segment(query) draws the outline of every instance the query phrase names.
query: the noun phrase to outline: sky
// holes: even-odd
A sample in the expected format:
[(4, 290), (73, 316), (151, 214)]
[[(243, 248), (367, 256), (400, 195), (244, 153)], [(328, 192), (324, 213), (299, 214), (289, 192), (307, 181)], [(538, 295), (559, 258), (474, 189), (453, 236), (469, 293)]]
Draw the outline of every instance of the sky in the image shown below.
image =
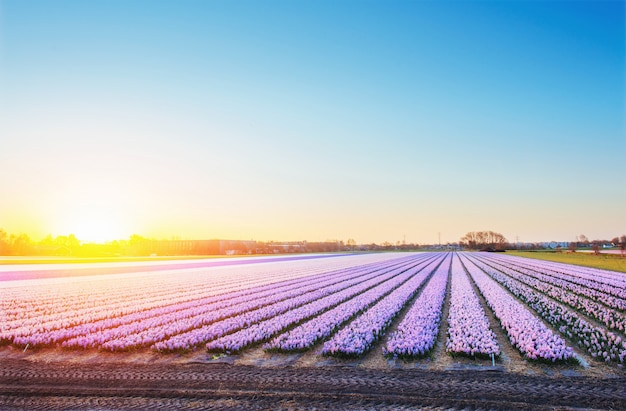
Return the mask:
[(135, 233), (154, 238), (342, 241), (438, 243), (454, 242), (470, 231), (494, 230), (512, 241), (572, 241), (581, 233), (592, 239), (610, 239), (626, 232), (626, 38), (624, 1), (162, 1), (112, 0), (68, 1), (0, 0), (0, 228), (11, 233), (27, 233), (34, 239), (73, 233), (84, 241), (123, 239)]

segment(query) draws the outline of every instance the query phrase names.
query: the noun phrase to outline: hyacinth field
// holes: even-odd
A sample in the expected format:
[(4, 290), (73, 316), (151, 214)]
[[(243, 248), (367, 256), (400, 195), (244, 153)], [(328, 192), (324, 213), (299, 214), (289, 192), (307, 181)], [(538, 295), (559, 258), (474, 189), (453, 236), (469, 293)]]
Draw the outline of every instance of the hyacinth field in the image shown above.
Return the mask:
[(376, 352), (388, 359), (410, 360), (431, 357), (439, 343), (439, 355), (499, 360), (505, 344), (515, 349), (529, 362), (576, 364), (580, 355), (621, 368), (626, 359), (626, 274), (491, 253), (434, 252), (366, 254), (268, 261), (226, 266), (73, 277), (0, 281), (0, 344), (26, 350), (50, 347), (65, 350), (99, 350), (109, 352), (148, 350), (164, 354), (203, 350), (213, 353), (237, 354), (256, 347), (268, 353), (310, 353), (322, 357), (357, 358)]

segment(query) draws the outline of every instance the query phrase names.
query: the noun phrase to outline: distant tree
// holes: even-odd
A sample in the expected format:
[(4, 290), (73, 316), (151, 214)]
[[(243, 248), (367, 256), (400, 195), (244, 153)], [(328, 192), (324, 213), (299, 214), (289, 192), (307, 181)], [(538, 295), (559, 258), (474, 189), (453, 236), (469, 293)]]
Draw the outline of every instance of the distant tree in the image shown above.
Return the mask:
[(39, 245), (46, 246), (54, 246), (54, 239), (51, 234), (48, 234), (46, 237), (39, 242)]
[(570, 242), (568, 248), (570, 252), (575, 253), (577, 248), (577, 242)]
[(592, 250), (593, 250), (595, 255), (598, 255), (600, 252), (600, 242), (596, 241), (595, 240), (592, 244)]
[(346, 241), (346, 245), (350, 250), (354, 250), (356, 247), (356, 241), (354, 239), (350, 238)]
[(68, 237), (68, 243), (72, 251), (76, 251), (79, 247), (80, 249), (80, 241), (74, 234), (70, 234)]
[(129, 242), (131, 245), (134, 244), (141, 243), (147, 240), (146, 238), (140, 235), (136, 234), (132, 234), (130, 237)]
[(583, 234), (582, 233), (579, 237), (579, 242), (583, 244), (583, 246), (587, 246), (589, 245), (589, 241), (587, 237)]
[(33, 255), (33, 243), (30, 238), (27, 234), (22, 233), (16, 236), (12, 234), (10, 238), (11, 240), (11, 253), (14, 255), (24, 256), (25, 255)]
[(481, 231), (477, 232), (468, 232), (465, 236), (460, 239), (461, 244), (465, 245), (468, 249), (482, 249), (486, 248), (503, 249), (507, 242), (506, 238), (502, 234), (491, 231)]
[(0, 229), (0, 255), (10, 255), (11, 251), (9, 236), (8, 235), (4, 230)]
[[(263, 242), (259, 241), (260, 242), (257, 242), (256, 250), (256, 254), (268, 254), (269, 252), (269, 245), (267, 242)], [(306, 251), (310, 253), (310, 249), (307, 245)]]

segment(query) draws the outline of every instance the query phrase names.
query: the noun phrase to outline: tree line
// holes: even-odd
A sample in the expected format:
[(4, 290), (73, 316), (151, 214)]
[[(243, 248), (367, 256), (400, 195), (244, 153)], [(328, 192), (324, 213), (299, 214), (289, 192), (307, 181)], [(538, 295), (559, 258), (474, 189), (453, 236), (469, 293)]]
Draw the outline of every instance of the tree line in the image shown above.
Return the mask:
[(507, 248), (507, 239), (502, 234), (492, 231), (474, 231), (468, 233), (460, 239), (460, 244), (464, 247), (470, 249), (501, 250)]
[[(80, 256), (94, 253), (98, 247), (103, 249), (104, 245), (92, 244), (82, 244), (80, 240), (73, 234), (56, 236), (49, 235), (39, 241), (32, 240), (28, 235), (23, 233), (17, 234), (10, 234), (0, 228), (0, 255), (9, 256)], [(107, 251), (114, 253), (118, 252), (129, 243), (124, 240), (107, 243)]]
[[(502, 234), (492, 231), (474, 231), (468, 233), (460, 239), (460, 245), (464, 248), (474, 250), (500, 250), (518, 248), (517, 244), (510, 244)], [(609, 240), (589, 240), (587, 236), (582, 234), (576, 237), (575, 241), (569, 242), (569, 252), (575, 252), (578, 248), (592, 249), (597, 255), (604, 246), (616, 247), (623, 251), (626, 249), (626, 235), (616, 236)], [(523, 245), (532, 249), (539, 249), (543, 248), (541, 243), (529, 244)]]
[[(165, 255), (220, 254), (227, 252), (238, 254), (305, 253), (314, 252), (361, 251), (413, 251), (433, 248), (431, 245), (406, 244), (397, 240), (396, 244), (386, 241), (381, 244), (357, 244), (353, 238), (346, 241), (330, 240), (323, 242), (309, 242), (305, 241), (293, 242), (254, 241), (194, 240), (185, 241), (177, 240), (162, 240), (150, 239), (134, 234), (127, 240), (117, 240), (103, 244), (83, 243), (73, 234), (54, 237), (50, 235), (39, 241), (34, 241), (26, 234), (10, 234), (0, 228), (0, 255), (13, 256), (121, 256)], [(544, 249), (543, 243), (525, 244), (510, 244), (502, 234), (492, 231), (472, 231), (462, 237), (458, 245), (452, 246), (475, 250), (499, 250), (520, 248), (525, 249)], [(599, 253), (602, 248), (608, 245), (624, 250), (626, 246), (626, 235), (616, 236), (610, 240), (590, 240), (582, 234), (569, 244), (569, 251), (574, 252), (578, 249), (584, 248), (593, 250)], [(220, 241), (219, 248), (211, 242)]]
[(407, 244), (399, 241), (395, 243), (385, 242), (381, 244), (358, 244), (354, 239), (350, 238), (346, 241), (336, 240), (328, 240), (321, 242), (302, 241), (284, 242), (262, 241), (222, 240), (217, 239), (207, 240), (184, 240), (173, 238), (169, 240), (148, 238), (135, 234), (131, 235), (128, 239), (122, 239), (104, 243), (87, 243), (83, 242), (73, 234), (54, 237), (50, 235), (39, 241), (34, 241), (26, 234), (9, 234), (0, 228), (0, 255), (7, 256), (53, 256), (76, 257), (159, 256), (192, 255), (253, 254), (313, 253), (336, 252), (379, 251), (415, 251), (419, 249), (419, 244)]

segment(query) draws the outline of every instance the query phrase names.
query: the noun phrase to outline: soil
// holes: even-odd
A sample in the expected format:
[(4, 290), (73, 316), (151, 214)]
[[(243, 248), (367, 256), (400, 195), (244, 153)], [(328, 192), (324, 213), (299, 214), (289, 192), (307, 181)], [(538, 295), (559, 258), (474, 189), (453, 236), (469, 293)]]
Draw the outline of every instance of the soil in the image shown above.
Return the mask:
[(50, 349), (27, 352), (4, 347), (0, 351), (0, 410), (88, 410), (186, 409), (315, 410), (330, 410), (497, 409), (545, 410), (550, 409), (626, 409), (626, 376), (622, 373), (598, 377), (579, 374), (570, 376), (558, 371), (524, 374), (475, 365), (470, 369), (441, 370), (432, 369), (417, 361), (414, 368), (404, 367), (397, 369), (388, 364), (384, 367), (377, 363), (375, 369), (365, 366), (366, 361), (339, 361), (316, 356), (310, 353), (291, 355), (267, 354), (259, 347), (239, 356), (217, 356), (201, 351), (180, 355), (166, 355), (145, 351), (132, 353), (110, 354), (96, 351), (72, 352)]

